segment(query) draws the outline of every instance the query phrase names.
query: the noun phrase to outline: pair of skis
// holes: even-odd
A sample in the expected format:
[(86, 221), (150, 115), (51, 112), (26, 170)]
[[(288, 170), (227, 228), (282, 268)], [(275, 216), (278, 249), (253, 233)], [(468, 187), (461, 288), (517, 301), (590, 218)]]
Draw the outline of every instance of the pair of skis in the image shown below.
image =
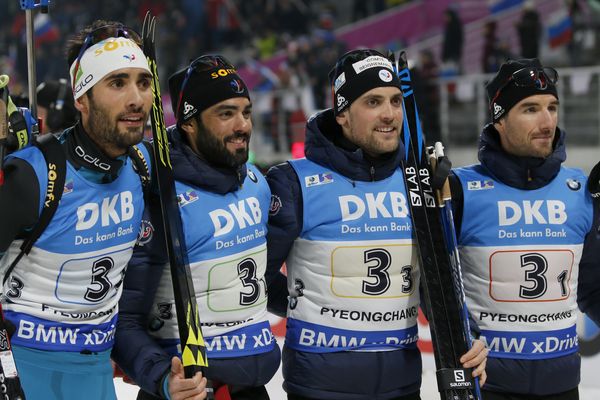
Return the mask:
[[(451, 165), (449, 161), (443, 154), (443, 149), (439, 143), (434, 149), (426, 149), (407, 62), (406, 54), (402, 52), (396, 65), (396, 69), (402, 85), (403, 97), (405, 158), (402, 165), (413, 225), (414, 234), (419, 250), (425, 308), (430, 326), (436, 366), (438, 387), (442, 400), (481, 400), (478, 380), (472, 378), (470, 369), (464, 369), (458, 359), (471, 348), (471, 339), (467, 309), (465, 304), (451, 204), (447, 180)], [(445, 185), (445, 195), (440, 195)]]
[[(143, 49), (146, 56), (153, 76), (152, 87), (154, 100), (151, 111), (151, 120), (153, 140), (153, 149), (155, 161), (153, 170), (160, 194), (161, 211), (173, 286), (183, 365), (185, 378), (191, 378), (199, 371), (206, 375), (205, 371), (208, 366), (206, 355), (206, 348), (200, 326), (197, 303), (185, 243), (183, 229), (178, 203), (169, 152), (169, 146), (164, 119), (156, 59), (154, 34), (155, 36), (156, 20), (148, 11), (145, 17), (142, 30)], [(207, 388), (208, 399), (214, 399), (214, 394), (210, 382)]]

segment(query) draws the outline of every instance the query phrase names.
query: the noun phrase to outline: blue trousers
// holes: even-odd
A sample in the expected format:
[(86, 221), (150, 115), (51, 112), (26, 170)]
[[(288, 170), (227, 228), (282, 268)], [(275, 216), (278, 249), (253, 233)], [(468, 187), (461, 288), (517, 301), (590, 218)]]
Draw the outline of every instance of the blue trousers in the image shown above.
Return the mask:
[(117, 400), (113, 380), (113, 372), (110, 360), (110, 350), (94, 354), (83, 354), (72, 352), (45, 351), (18, 346), (13, 346), (12, 349), (20, 378), (27, 400)]

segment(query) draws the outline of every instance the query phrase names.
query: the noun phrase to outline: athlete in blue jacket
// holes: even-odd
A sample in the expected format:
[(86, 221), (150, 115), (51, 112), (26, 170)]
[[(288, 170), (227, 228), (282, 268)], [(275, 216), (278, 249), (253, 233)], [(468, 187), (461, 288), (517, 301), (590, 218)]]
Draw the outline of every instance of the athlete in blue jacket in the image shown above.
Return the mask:
[[(268, 240), (268, 278), (272, 311), (288, 317), (287, 332), (283, 355), (284, 388), (290, 399), (419, 399), (421, 380), (421, 357), (416, 345), (420, 274), (400, 162), (404, 147), (400, 139), (403, 122), (402, 97), (399, 80), (387, 58), (374, 50), (358, 50), (346, 54), (339, 60), (329, 76), (334, 95), (334, 108), (319, 113), (308, 120), (306, 134), (306, 158), (279, 165), (269, 170), (267, 177), (272, 193)], [(481, 342), (476, 341), (473, 348), (460, 359), (466, 367), (477, 367), (473, 372), (485, 381), (485, 350)], [(287, 268), (287, 288), (283, 286), (278, 272), (285, 260)]]
[[(85, 399), (115, 399), (110, 353), (114, 338), (124, 271), (138, 236), (144, 205), (141, 180), (128, 154), (133, 146), (140, 143), (152, 100), (151, 74), (135, 33), (115, 22), (97, 21), (73, 38), (67, 48), (72, 82), (68, 89), (73, 91), (81, 122), (59, 135), (60, 148), (66, 159), (66, 178), (60, 203), (53, 218), (28, 254), (23, 257), (6, 277), (7, 270), (19, 253), (20, 246), (38, 220), (45, 201), (47, 187), (51, 187), (57, 176), (52, 163), (49, 170), (38, 147), (31, 146), (10, 155), (3, 169), (7, 180), (0, 188), (0, 267), (4, 279), (2, 305), (5, 317), (16, 329), (10, 340), (27, 399), (81, 399), (85, 392)], [(137, 147), (149, 164), (151, 159), (144, 145)]]
[[(265, 385), (279, 368), (280, 351), (271, 332), (267, 316), (267, 295), (264, 277), (266, 266), (266, 239), (270, 189), (257, 168), (247, 162), (252, 125), (250, 100), (248, 90), (232, 65), (221, 56), (202, 56), (168, 79), (173, 109), (177, 117), (177, 125), (168, 129), (172, 164), (186, 244), (209, 362), (207, 376), (217, 385), (227, 383), (231, 399), (269, 399)], [(143, 389), (137, 399), (165, 398), (169, 388), (173, 399), (173, 391), (167, 378), (171, 367), (171, 358), (179, 353), (179, 338), (172, 286), (158, 201), (154, 201), (144, 216), (145, 234), (135, 251), (127, 272), (113, 357), (122, 368)], [(180, 392), (177, 398), (191, 398)]]
[(506, 62), (487, 86), (493, 122), (483, 129), (479, 146), (479, 164), (455, 170), (452, 191), (454, 196), (465, 291), (470, 311), (490, 352), (487, 366), (488, 380), (483, 392), (484, 400), (509, 399), (546, 399), (565, 400), (578, 399), (578, 385), (580, 378), (580, 359), (575, 325), (578, 306), (598, 323), (600, 319), (600, 247), (598, 204), (593, 206), (591, 197), (586, 189), (586, 178), (581, 170), (561, 166), (566, 159), (565, 133), (558, 128), (558, 97), (555, 85), (558, 77), (554, 69), (544, 68), (537, 59), (521, 59)]

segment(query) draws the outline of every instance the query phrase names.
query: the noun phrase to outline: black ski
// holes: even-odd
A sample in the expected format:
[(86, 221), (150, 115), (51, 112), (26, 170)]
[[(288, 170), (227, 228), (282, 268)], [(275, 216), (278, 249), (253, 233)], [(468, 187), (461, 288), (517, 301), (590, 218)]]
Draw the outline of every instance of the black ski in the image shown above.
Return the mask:
[[(206, 348), (200, 326), (197, 303), (188, 259), (181, 218), (179, 210), (169, 151), (169, 145), (166, 133), (159, 82), (155, 51), (154, 34), (157, 20), (148, 12), (145, 17), (142, 30), (143, 48), (153, 75), (152, 86), (154, 100), (151, 112), (151, 118), (155, 164), (153, 170), (159, 188), (162, 216), (173, 286), (182, 358), (186, 379), (194, 376), (196, 372), (201, 371), (205, 374), (208, 363), (206, 355)], [(208, 386), (207, 390), (209, 399), (214, 399), (213, 388)]]
[(449, 201), (445, 202), (437, 199), (437, 192), (446, 180), (450, 167), (449, 161), (444, 156), (437, 161), (438, 169), (434, 172), (424, 141), (415, 100), (406, 54), (401, 52), (397, 69), (402, 85), (404, 101), (404, 123), (403, 128), (406, 157), (403, 163), (404, 176), (413, 226), (414, 235), (419, 250), (425, 308), (430, 326), (437, 372), (438, 389), (443, 400), (480, 400), (478, 382), (471, 377), (472, 370), (462, 368), (459, 358), (471, 347), (471, 341), (463, 293), (458, 259), (455, 244), (452, 221), (446, 211), (450, 206)]

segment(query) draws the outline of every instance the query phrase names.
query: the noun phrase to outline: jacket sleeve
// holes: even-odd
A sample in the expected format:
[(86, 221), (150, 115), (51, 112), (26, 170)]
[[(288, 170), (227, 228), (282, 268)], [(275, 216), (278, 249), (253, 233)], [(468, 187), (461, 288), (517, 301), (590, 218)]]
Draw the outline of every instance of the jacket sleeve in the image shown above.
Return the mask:
[(4, 184), (0, 185), (0, 219), (1, 223), (0, 234), (0, 257), (7, 250), (12, 241), (20, 235), (24, 234), (28, 228), (32, 227), (38, 220), (39, 197), (40, 193), (39, 182), (32, 166), (27, 162), (17, 158), (13, 158), (6, 163), (3, 169), (5, 179)]
[(578, 304), (581, 311), (587, 314), (594, 322), (600, 326), (600, 200), (595, 198), (593, 208), (593, 222), (591, 230), (587, 235), (584, 244), (582, 256), (579, 267), (578, 290)]
[(296, 173), (288, 163), (284, 163), (271, 168), (268, 172), (266, 178), (272, 192), (267, 239), (267, 269), (266, 276), (269, 297), (268, 304), (269, 311), (281, 317), (286, 317), (288, 296), (287, 285), (287, 278), (282, 274), (281, 269), (295, 240), (299, 236), (302, 229), (303, 212), (301, 191)]
[(160, 217), (160, 204), (157, 196), (149, 196), (143, 219), (144, 223), (148, 220), (153, 228), (152, 237), (146, 242), (147, 236), (143, 236), (141, 241), (135, 248), (125, 275), (123, 293), (119, 303), (119, 316), (112, 357), (125, 373), (129, 376), (144, 390), (155, 395), (164, 396), (162, 392), (162, 380), (170, 370), (170, 357), (148, 333), (147, 329), (149, 317), (156, 292), (162, 276), (162, 272), (167, 261), (162, 223)]

